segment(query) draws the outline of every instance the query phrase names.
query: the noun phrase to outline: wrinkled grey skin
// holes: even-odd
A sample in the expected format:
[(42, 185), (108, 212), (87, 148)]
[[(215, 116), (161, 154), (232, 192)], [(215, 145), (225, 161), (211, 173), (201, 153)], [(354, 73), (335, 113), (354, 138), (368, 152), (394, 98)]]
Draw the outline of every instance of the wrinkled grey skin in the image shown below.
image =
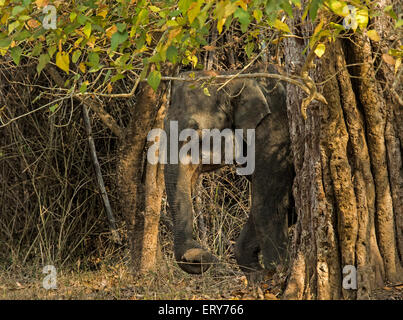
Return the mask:
[[(261, 78), (259, 79), (239, 79), (231, 81), (225, 88), (217, 93), (218, 86), (209, 86), (210, 96), (206, 96), (201, 88), (189, 88), (190, 82), (174, 81), (172, 85), (171, 103), (165, 121), (165, 128), (169, 135), (169, 121), (178, 120), (179, 131), (185, 128), (191, 128), (196, 130), (216, 128), (220, 130), (227, 128), (252, 129), (256, 129), (255, 172), (249, 177), (252, 183), (252, 204), (249, 217), (236, 243), (235, 256), (240, 268), (246, 273), (262, 270), (257, 253), (262, 252), (264, 268), (272, 270), (284, 258), (287, 239), (287, 213), (292, 202), (291, 191), (294, 172), (292, 162), (286, 109), (285, 90), (283, 85), (272, 79)], [(174, 224), (174, 247), (175, 257), (180, 267), (188, 273), (197, 274), (204, 272), (217, 260), (213, 255), (199, 245), (193, 238), (193, 210), (191, 196), (194, 185), (201, 173), (217, 169), (220, 165), (185, 165), (179, 164), (165, 164), (165, 178), (167, 197)], [(205, 76), (208, 72), (196, 72), (196, 77)], [(269, 73), (275, 73), (274, 68), (269, 68)], [(258, 72), (265, 71), (261, 69), (251, 71)]]

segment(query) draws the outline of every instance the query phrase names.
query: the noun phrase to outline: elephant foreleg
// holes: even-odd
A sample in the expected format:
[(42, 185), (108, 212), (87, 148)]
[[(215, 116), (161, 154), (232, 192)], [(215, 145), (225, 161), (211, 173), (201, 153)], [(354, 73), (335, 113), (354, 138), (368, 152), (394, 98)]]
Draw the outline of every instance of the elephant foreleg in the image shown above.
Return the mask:
[(186, 165), (180, 164), (169, 164), (165, 166), (165, 175), (167, 198), (173, 218), (174, 228), (174, 248), (175, 258), (181, 268), (188, 273), (199, 274), (206, 271), (215, 260), (214, 256), (200, 246), (193, 238), (193, 206), (191, 196), (192, 190), (192, 186), (197, 179), (199, 172), (199, 166), (191, 164)]

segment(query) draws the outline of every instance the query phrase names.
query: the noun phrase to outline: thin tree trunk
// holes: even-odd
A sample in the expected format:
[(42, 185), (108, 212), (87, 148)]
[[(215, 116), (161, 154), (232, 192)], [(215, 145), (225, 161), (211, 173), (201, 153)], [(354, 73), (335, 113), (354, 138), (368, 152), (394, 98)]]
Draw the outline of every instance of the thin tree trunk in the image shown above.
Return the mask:
[[(140, 267), (140, 272), (144, 273), (155, 269), (157, 264), (158, 250), (159, 250), (158, 241), (159, 222), (160, 220), (161, 204), (164, 188), (164, 174), (163, 163), (151, 164), (147, 161), (146, 165), (145, 184), (145, 199), (144, 222), (144, 228), (143, 233), (141, 258)], [(167, 91), (162, 98), (162, 103), (157, 115), (153, 129), (154, 128), (164, 129), (164, 119), (166, 110), (167, 98)]]
[[(145, 173), (145, 164), (146, 158), (145, 150), (148, 132), (152, 129), (160, 106), (160, 96), (165, 90), (165, 83), (161, 83), (157, 93), (147, 84), (142, 83), (140, 87), (135, 107), (132, 113), (131, 120), (125, 137), (120, 150), (120, 158), (117, 170), (117, 178), (121, 199), (121, 210), (127, 224), (133, 271), (138, 272), (141, 270), (145, 221), (144, 223), (144, 216), (146, 205), (146, 188), (144, 183)], [(149, 185), (148, 193), (151, 198), (151, 185)], [(151, 172), (147, 175), (152, 179)], [(149, 229), (149, 223), (146, 228)]]

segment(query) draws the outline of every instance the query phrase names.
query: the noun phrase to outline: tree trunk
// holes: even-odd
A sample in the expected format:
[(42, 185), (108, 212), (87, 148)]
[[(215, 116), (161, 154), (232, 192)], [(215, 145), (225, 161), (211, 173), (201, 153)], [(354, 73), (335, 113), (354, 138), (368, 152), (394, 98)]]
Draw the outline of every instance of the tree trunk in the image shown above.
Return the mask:
[[(158, 240), (159, 223), (161, 208), (161, 203), (165, 184), (164, 179), (164, 172), (163, 163), (151, 164), (147, 161), (146, 165), (145, 184), (145, 199), (144, 224), (140, 265), (140, 273), (144, 273), (155, 269), (157, 264), (157, 258), (159, 249)], [(164, 117), (165, 117), (167, 98), (165, 93), (162, 98), (162, 104), (158, 112), (153, 129), (154, 128), (164, 129)]]
[[(297, 88), (288, 85), (288, 113), (296, 173), (293, 189), (298, 218), (292, 241), (292, 256), (284, 299), (369, 299), (372, 290), (387, 281), (395, 282), (403, 279), (402, 264), (402, 198), (401, 135), (397, 134), (398, 122), (394, 112), (401, 107), (388, 88), (379, 84), (381, 74), (376, 74), (378, 60), (373, 61), (375, 49), (367, 36), (356, 33), (351, 36), (352, 41), (345, 39), (326, 44), (326, 53), (315, 61), (316, 66), (309, 74), (316, 83), (324, 82), (318, 89), (326, 98), (328, 105), (315, 101), (309, 106), (306, 121), (301, 117), (300, 107), (304, 94)], [(299, 73), (306, 59), (301, 54), (308, 43), (296, 38), (288, 38), (286, 44), (286, 72)], [(343, 288), (343, 268), (348, 265), (355, 266), (357, 274), (357, 290)], [(313, 27), (304, 22), (298, 35), (307, 37), (312, 35)], [(290, 25), (298, 26), (302, 12), (299, 11)], [(346, 66), (352, 63), (362, 63), (352, 69)], [(296, 26), (293, 31), (298, 34)], [(350, 75), (358, 77), (353, 79)]]
[(160, 165), (149, 165), (146, 161), (146, 153), (147, 135), (154, 126), (161, 127), (166, 100), (166, 83), (162, 83), (156, 93), (148, 84), (143, 83), (140, 87), (135, 107), (132, 113), (131, 120), (121, 147), (117, 175), (118, 186), (120, 191), (121, 209), (127, 225), (133, 271), (142, 273), (151, 270), (155, 267), (158, 244), (158, 228), (161, 200), (163, 189), (162, 171)]

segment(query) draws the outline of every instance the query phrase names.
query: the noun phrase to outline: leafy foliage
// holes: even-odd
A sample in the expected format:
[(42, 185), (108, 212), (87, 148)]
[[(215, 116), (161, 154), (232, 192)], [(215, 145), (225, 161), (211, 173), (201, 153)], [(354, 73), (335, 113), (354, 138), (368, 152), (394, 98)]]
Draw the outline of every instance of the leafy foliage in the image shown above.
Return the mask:
[[(292, 35), (285, 18), (293, 18), (293, 7), (302, 7), (301, 0), (184, 0), (174, 1), (120, 0), (116, 1), (98, 0), (78, 0), (69, 2), (45, 0), (0, 0), (0, 55), (10, 54), (15, 64), (19, 64), (22, 56), (37, 59), (37, 70), (39, 74), (48, 63), (54, 63), (73, 80), (81, 82), (81, 92), (85, 91), (85, 73), (100, 72), (105, 84), (103, 90), (108, 90), (108, 78), (113, 82), (123, 78), (127, 72), (143, 71), (139, 73), (143, 80), (147, 75), (149, 84), (156, 89), (161, 79), (161, 65), (167, 62), (190, 65), (194, 68), (202, 68), (197, 55), (209, 45), (209, 36), (215, 27), (220, 35), (234, 23), (238, 23), (242, 33), (246, 34), (244, 46), (245, 52), (249, 58), (258, 50), (259, 37), (263, 29), (272, 28), (278, 31), (279, 37), (276, 41), (281, 41), (284, 35)], [(326, 43), (347, 32), (366, 32), (371, 41), (379, 41), (380, 37), (375, 30), (366, 30), (370, 18), (382, 14), (387, 14), (395, 20), (395, 27), (400, 29), (403, 23), (390, 6), (381, 14), (373, 7), (369, 7), (366, 1), (312, 0), (304, 2), (304, 19), (308, 16), (313, 21), (317, 21), (321, 10), (333, 13), (339, 17), (340, 23), (332, 23), (325, 25), (319, 21), (308, 46), (320, 57), (326, 51)], [(389, 54), (400, 63), (402, 55), (402, 48), (395, 48)], [(49, 4), (56, 9), (56, 29), (49, 28), (52, 18)]]

